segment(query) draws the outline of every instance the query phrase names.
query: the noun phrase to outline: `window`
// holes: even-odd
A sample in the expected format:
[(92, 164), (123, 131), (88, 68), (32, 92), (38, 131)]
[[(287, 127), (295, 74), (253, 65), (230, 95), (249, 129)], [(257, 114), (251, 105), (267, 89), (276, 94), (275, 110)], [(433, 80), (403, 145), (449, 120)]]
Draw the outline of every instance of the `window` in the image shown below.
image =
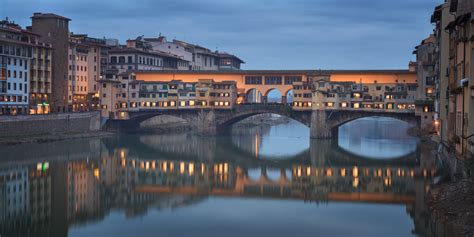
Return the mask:
[(425, 84), (429, 86), (434, 86), (435, 84), (435, 77), (426, 77), (426, 82)]
[(133, 62), (132, 57), (133, 56), (128, 56), (128, 62), (129, 64), (133, 63), (132, 60)]
[(282, 77), (280, 76), (265, 76), (265, 84), (268, 85), (278, 85), (282, 84)]
[(300, 82), (302, 81), (302, 77), (300, 76), (285, 76), (285, 80), (284, 81), (285, 85), (290, 85), (294, 83), (292, 82)]
[(245, 84), (252, 85), (258, 85), (262, 84), (262, 76), (246, 76), (245, 79)]
[(117, 57), (116, 56), (112, 56), (110, 59), (110, 62), (113, 63), (117, 63)]

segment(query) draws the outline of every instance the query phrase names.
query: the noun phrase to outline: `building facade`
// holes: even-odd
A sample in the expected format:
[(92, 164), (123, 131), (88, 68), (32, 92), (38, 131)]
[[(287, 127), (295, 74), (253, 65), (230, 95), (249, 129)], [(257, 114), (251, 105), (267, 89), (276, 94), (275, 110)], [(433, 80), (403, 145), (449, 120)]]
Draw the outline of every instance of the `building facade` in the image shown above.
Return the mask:
[(51, 72), (51, 94), (50, 103), (51, 111), (58, 112), (64, 112), (68, 111), (68, 66), (69, 38), (69, 23), (70, 19), (51, 13), (34, 13), (32, 17), (32, 25), (29, 29), (40, 36), (39, 40), (52, 46), (52, 58), (51, 62), (53, 66)]
[(144, 41), (148, 43), (153, 50), (158, 51), (165, 52), (169, 54), (174, 55), (189, 62), (188, 67), (186, 68), (180, 68), (180, 70), (211, 70), (209, 71), (218, 70), (238, 70), (241, 68), (241, 64), (245, 62), (236, 56), (231, 54), (217, 51), (213, 51), (207, 48), (194, 44), (179, 40), (168, 41), (165, 36), (160, 36), (156, 38), (143, 38)]
[(473, 23), (471, 19), (472, 12), (474, 11), (474, 6), (466, 1), (459, 0), (457, 4), (451, 4), (451, 12), (456, 15), (455, 20), (448, 24), (447, 29), (450, 35), (449, 50), (450, 59), (449, 66), (449, 81), (448, 85), (450, 94), (449, 99), (448, 138), (454, 146), (458, 154), (465, 155), (472, 152), (473, 142), (470, 136), (474, 134), (474, 119), (468, 117), (474, 113), (474, 95), (471, 88), (474, 83), (473, 53), (474, 43), (470, 40), (474, 32)]
[(98, 90), (98, 82), (101, 76), (103, 76), (106, 71), (108, 63), (108, 47), (103, 39), (92, 38), (82, 34), (71, 34), (69, 38), (68, 74), (68, 102), (70, 111), (87, 111), (97, 109), (99, 105)]
[(436, 53), (436, 40), (434, 35), (431, 35), (422, 41), (420, 45), (416, 46), (414, 53), (416, 56), (416, 65), (418, 89), (417, 98), (415, 102), (416, 108), (416, 113), (421, 119), (421, 125), (424, 130), (429, 131), (438, 131), (439, 122), (435, 122), (437, 118), (435, 118), (435, 111), (439, 111), (439, 108), (435, 108), (436, 90), (436, 86), (435, 86), (437, 79), (435, 55)]
[(51, 45), (37, 41), (36, 45), (33, 49), (33, 57), (31, 61), (30, 74), (30, 100), (30, 109), (29, 114), (47, 114), (51, 112), (51, 108), (50, 106), (51, 102), (52, 82), (52, 67), (53, 69), (52, 60), (52, 50)]
[(36, 46), (37, 35), (27, 30), (23, 29), (19, 26), (6, 20), (0, 22), (0, 114), (9, 114), (13, 115), (20, 114), (28, 114), (29, 100), (30, 64), (33, 58), (33, 50)]
[(312, 110), (361, 110), (391, 112), (411, 112), (415, 111), (415, 101), (417, 93), (417, 84), (408, 82), (376, 83), (362, 83), (354, 81), (336, 82), (330, 81), (330, 77), (316, 79), (313, 83), (312, 104)]

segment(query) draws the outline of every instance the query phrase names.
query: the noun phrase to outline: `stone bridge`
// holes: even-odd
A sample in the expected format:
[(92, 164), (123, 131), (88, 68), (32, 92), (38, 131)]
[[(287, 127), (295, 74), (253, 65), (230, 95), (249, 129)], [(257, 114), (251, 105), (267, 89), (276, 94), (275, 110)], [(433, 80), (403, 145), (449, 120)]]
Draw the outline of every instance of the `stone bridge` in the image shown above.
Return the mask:
[(324, 139), (329, 139), (337, 137), (337, 133), (339, 126), (351, 121), (361, 118), (378, 116), (395, 118), (419, 127), (420, 123), (420, 119), (416, 117), (414, 112), (391, 112), (376, 110), (371, 111), (363, 110), (309, 110), (301, 111), (293, 110), (290, 106), (283, 104), (249, 104), (245, 105), (238, 105), (231, 109), (174, 109), (152, 110), (142, 110), (135, 112), (129, 112), (129, 120), (112, 120), (108, 121), (105, 127), (108, 130), (128, 132), (140, 130), (140, 123), (157, 116), (167, 115), (176, 117), (184, 120), (201, 135), (214, 135), (228, 131), (232, 125), (249, 117), (260, 114), (275, 114), (287, 117), (295, 120), (309, 127), (311, 131), (311, 138)]

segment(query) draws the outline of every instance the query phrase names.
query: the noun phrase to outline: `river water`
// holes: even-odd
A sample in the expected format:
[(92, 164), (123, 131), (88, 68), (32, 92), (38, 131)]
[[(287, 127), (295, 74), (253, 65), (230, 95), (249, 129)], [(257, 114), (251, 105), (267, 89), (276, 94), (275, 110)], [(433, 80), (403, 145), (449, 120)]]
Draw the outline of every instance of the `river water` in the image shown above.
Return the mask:
[(0, 147), (0, 236), (244, 236), (425, 236), (427, 232), (427, 211), (424, 199), (433, 178), (437, 176), (438, 165), (429, 152), (421, 148), (418, 139), (406, 135), (407, 125), (399, 121), (383, 118), (358, 119), (341, 127), (338, 140), (309, 140), (309, 129), (295, 121), (271, 126), (235, 127), (231, 134), (215, 137), (200, 137), (190, 134), (138, 134), (121, 136)]

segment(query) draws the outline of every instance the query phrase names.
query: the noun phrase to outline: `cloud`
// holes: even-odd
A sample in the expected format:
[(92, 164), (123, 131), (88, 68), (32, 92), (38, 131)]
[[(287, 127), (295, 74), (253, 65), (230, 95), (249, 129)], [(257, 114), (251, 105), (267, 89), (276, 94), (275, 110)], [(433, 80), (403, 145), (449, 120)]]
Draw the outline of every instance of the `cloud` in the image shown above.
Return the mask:
[(248, 63), (243, 68), (250, 69), (268, 68), (273, 69), (329, 68), (337, 69), (398, 68), (406, 68), (409, 60), (414, 58), (411, 54), (413, 48), (432, 31), (429, 18), (435, 6), (441, 3), (440, 0), (399, 0), (395, 1), (383, 0), (306, 0), (182, 0), (178, 1), (158, 0), (139, 0), (131, 1), (109, 0), (70, 0), (66, 1), (50, 0), (0, 0), (0, 16), (7, 16), (24, 26), (31, 24), (29, 18), (33, 12), (54, 12), (71, 18), (71, 31), (78, 33), (86, 33), (92, 36), (117, 38), (122, 41), (139, 35), (156, 36), (161, 33), (171, 38), (177, 38), (205, 46), (211, 49), (218, 49), (236, 54)]

